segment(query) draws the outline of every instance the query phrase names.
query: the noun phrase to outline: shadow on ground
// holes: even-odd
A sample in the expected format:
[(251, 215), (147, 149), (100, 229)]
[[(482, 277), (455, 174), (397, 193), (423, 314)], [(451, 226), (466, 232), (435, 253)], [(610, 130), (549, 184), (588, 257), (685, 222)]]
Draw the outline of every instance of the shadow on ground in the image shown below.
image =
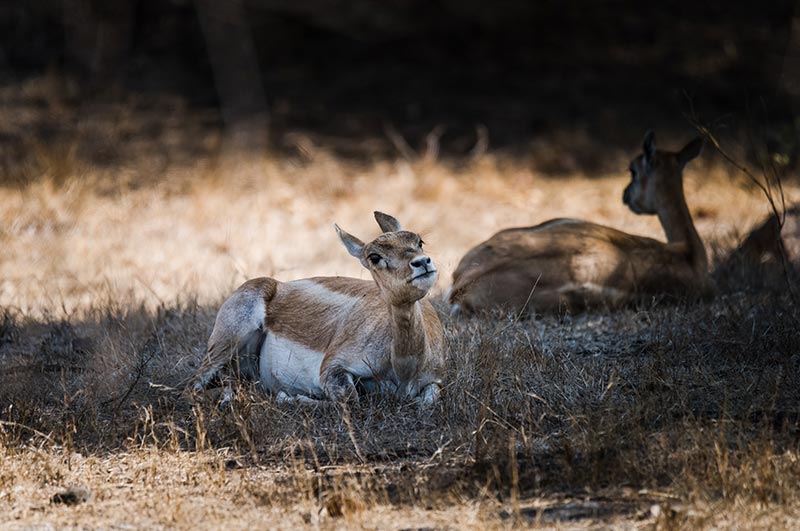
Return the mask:
[[(314, 472), (310, 488), (323, 501), (349, 481), (393, 504), (445, 504), (453, 496), (479, 497), (491, 493), (506, 501), (546, 497), (557, 504), (523, 507), (510, 517), (546, 522), (643, 514), (656, 502), (647, 489), (666, 489), (678, 496), (790, 496), (793, 483), (781, 480), (790, 469), (762, 468), (764, 456), (795, 450), (800, 442), (800, 333), (798, 307), (778, 276), (774, 284), (728, 290), (709, 303), (652, 304), (624, 310), (520, 322), (515, 320), (446, 320), (448, 355), (443, 403), (429, 412), (390, 397), (367, 396), (347, 405), (302, 406), (277, 403), (254, 386), (244, 382), (230, 408), (218, 409), (216, 391), (192, 397), (174, 390), (193, 371), (213, 322), (214, 310), (188, 302), (149, 310), (121, 305), (95, 308), (82, 318), (32, 320), (6, 308), (0, 321), (0, 443), (20, 448), (30, 444), (65, 446), (85, 454), (105, 455), (149, 446), (166, 452), (229, 448), (237, 457), (224, 466), (284, 469), (289, 464)], [(721, 448), (727, 455), (724, 469), (718, 468)], [(350, 503), (337, 497), (332, 504)]]

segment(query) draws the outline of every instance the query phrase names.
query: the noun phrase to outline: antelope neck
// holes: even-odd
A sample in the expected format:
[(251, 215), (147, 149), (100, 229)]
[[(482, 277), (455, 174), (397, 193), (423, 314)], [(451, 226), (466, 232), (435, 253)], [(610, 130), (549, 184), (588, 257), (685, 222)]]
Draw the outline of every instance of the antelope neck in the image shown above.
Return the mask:
[(665, 233), (668, 243), (672, 244), (685, 243), (689, 254), (689, 258), (695, 270), (707, 270), (707, 258), (704, 245), (697, 232), (685, 200), (681, 194), (680, 198), (668, 202), (658, 210), (658, 217)]
[[(392, 330), (392, 363), (396, 372), (400, 366), (408, 366), (407, 360), (415, 359), (422, 360), (426, 349), (426, 340), (425, 329), (422, 317), (422, 311), (418, 301), (410, 304), (390, 305), (390, 314)], [(408, 381), (414, 374), (396, 374), (401, 381)]]

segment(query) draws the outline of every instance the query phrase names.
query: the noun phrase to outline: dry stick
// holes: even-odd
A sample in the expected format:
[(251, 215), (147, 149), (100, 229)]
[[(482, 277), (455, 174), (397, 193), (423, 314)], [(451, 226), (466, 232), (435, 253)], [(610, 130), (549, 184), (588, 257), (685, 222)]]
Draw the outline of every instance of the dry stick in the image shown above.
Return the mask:
[(469, 152), (470, 157), (474, 160), (476, 160), (482, 156), (488, 151), (489, 143), (489, 137), (488, 128), (482, 124), (478, 124), (475, 126), (476, 134), (476, 142), (472, 149)]
[(521, 319), (525, 311), (529, 304), (541, 278), (541, 272), (536, 281), (530, 291), (527, 297), (525, 302), (518, 313), (515, 315), (513, 320), (505, 327), (500, 332), (504, 331), (514, 325), (518, 323)]
[[(779, 219), (779, 227), (781, 230), (785, 222), (786, 208), (784, 191), (781, 178), (773, 161), (769, 159), (769, 168), (772, 172), (780, 197), (781, 203), (782, 215)], [(767, 114), (767, 107), (763, 97), (760, 100), (763, 112), (766, 117)], [(765, 174), (765, 180), (769, 186), (769, 180), (766, 176), (767, 173), (764, 167), (766, 165), (762, 162), (761, 166)], [(747, 134), (750, 134), (749, 129)], [(782, 243), (778, 245), (782, 245)]]
[(418, 155), (405, 139), (393, 125), (386, 123), (388, 124), (384, 124), (384, 131), (386, 135), (403, 158), (410, 163), (416, 161), (419, 157)]
[(233, 405), (231, 402), (231, 407), (235, 423), (240, 434), (247, 444), (252, 458), (255, 463), (259, 463), (259, 459), (257, 449), (247, 429), (246, 423), (241, 413), (233, 409)]
[(440, 149), (440, 139), (446, 129), (445, 125), (439, 124), (432, 129), (426, 136), (425, 141), (426, 147), (425, 154), (423, 158), (427, 163), (433, 163), (438, 160)]
[[(775, 201), (768, 178), (765, 174), (766, 185), (761, 182), (748, 168), (738, 162), (724, 150), (714, 135), (704, 126), (692, 117), (687, 117), (695, 129), (714, 146), (727, 162), (746, 175), (762, 192), (766, 198), (774, 215), (778, 221), (779, 227), (778, 248), (783, 272), (789, 294), (796, 306), (800, 300), (789, 277), (789, 267), (786, 253), (780, 233), (783, 227), (785, 219), (785, 197), (780, 177), (775, 170), (776, 187), (779, 191), (781, 200), (781, 208), (779, 209)], [(793, 316), (794, 321), (800, 321), (797, 317)]]
[(342, 403), (341, 405), (342, 409), (342, 418), (348, 430), (348, 435), (353, 446), (356, 454), (361, 464), (363, 464), (366, 462), (361, 451), (358, 443), (356, 438), (354, 428), (350, 418), (349, 410), (346, 404)]
[(42, 432), (31, 427), (17, 422), (11, 421), (4, 421), (0, 420), (0, 427), (7, 426), (27, 430), (38, 436), (39, 436), (46, 440), (51, 442), (53, 444), (57, 444), (51, 437), (52, 433), (49, 435)]
[(511, 474), (511, 483), (510, 496), (514, 514), (515, 525), (521, 524), (521, 513), (519, 500), (520, 496), (519, 479), (519, 465), (516, 456), (516, 437), (509, 433), (509, 445), (508, 449), (509, 453), (509, 466)]
[(465, 394), (474, 400), (497, 418), (493, 421), (497, 424), (504, 427), (508, 430), (515, 433), (520, 433), (519, 429), (513, 425), (509, 422), (505, 420), (500, 416), (498, 412), (493, 409), (486, 403), (484, 401), (468, 391), (465, 391)]
[[(145, 359), (140, 358), (140, 362), (137, 364), (135, 377), (127, 390), (121, 398), (119, 398), (114, 410), (116, 412), (128, 398), (142, 377), (149, 364), (155, 357), (158, 353), (158, 349), (154, 348), (150, 356)], [(104, 405), (114, 401), (116, 399), (112, 398), (104, 402)]]

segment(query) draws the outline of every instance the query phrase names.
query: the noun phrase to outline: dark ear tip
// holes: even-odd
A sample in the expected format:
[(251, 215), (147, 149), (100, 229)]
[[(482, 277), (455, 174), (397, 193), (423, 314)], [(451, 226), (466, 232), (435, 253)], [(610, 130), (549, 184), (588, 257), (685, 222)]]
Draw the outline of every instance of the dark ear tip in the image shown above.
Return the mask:
[(646, 154), (652, 155), (655, 150), (655, 131), (651, 128), (646, 131), (643, 141), (643, 149)]
[(374, 213), (376, 221), (383, 232), (391, 232), (403, 230), (402, 229), (400, 222), (392, 216), (388, 214), (383, 213), (379, 211), (375, 211)]
[(690, 161), (700, 155), (704, 146), (704, 137), (696, 137), (685, 145), (677, 154), (678, 159), (681, 165), (685, 165)]
[(687, 148), (698, 153), (702, 150), (705, 144), (705, 140), (702, 136), (698, 136), (687, 144)]

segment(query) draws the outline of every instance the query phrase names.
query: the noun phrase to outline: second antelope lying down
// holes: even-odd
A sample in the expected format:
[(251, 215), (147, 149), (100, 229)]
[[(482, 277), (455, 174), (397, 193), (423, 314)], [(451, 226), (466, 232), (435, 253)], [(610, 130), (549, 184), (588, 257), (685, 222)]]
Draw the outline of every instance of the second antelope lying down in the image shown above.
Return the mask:
[(258, 278), (247, 281), (225, 301), (219, 311), (194, 387), (197, 391), (233, 370), (246, 377), (259, 379), (264, 389), (283, 398), (343, 400), (356, 395), (357, 389), (393, 392), (430, 404), (438, 398), (440, 381), (439, 374), (443, 359), (443, 329), (437, 313), (425, 296), (435, 283), (438, 273), (431, 259), (422, 252), (422, 240), (417, 234), (403, 230), (395, 218), (375, 211), (375, 217), (384, 234), (367, 244), (336, 226), (337, 233), (347, 249), (372, 275), (374, 281), (340, 277), (319, 277), (283, 283), (271, 278)]
[(718, 266), (715, 271), (715, 276), (723, 281), (738, 284), (754, 280), (753, 275), (761, 281), (767, 280), (777, 274), (782, 276), (789, 270), (800, 271), (800, 205), (794, 205), (777, 214), (773, 213), (756, 226), (730, 254)]
[(469, 251), (462, 259), (453, 275), (454, 279), (449, 298), (454, 310), (469, 313), (497, 308), (516, 313), (578, 310), (588, 306), (621, 304), (642, 296), (665, 294), (681, 296), (708, 294), (711, 289), (706, 251), (693, 223), (684, 197), (682, 171), (686, 164), (700, 153), (703, 141), (696, 139), (677, 152), (656, 151), (654, 134), (650, 130), (644, 138), (643, 153), (630, 162), (631, 182), (624, 191), (623, 200), (635, 214), (657, 214), (666, 234), (667, 243), (626, 233), (609, 227), (574, 219), (555, 219), (533, 227), (503, 230)]
[(793, 265), (800, 264), (800, 205), (796, 205), (786, 209), (781, 215), (774, 214), (770, 215), (753, 230), (748, 235), (727, 260), (755, 265), (786, 261)]

